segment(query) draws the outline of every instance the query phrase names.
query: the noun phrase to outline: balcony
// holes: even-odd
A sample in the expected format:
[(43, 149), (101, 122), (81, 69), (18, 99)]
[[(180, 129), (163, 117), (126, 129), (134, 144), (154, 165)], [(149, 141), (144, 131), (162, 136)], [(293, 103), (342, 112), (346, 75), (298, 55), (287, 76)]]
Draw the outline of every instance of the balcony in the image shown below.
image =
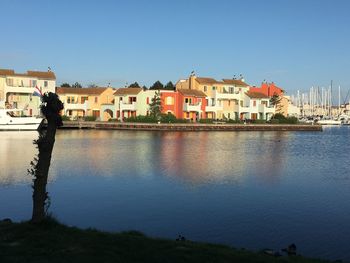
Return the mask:
[(136, 111), (137, 109), (137, 103), (135, 102), (130, 103), (126, 103), (120, 102), (119, 107), (120, 110), (122, 111), (126, 110), (131, 111)]
[(251, 112), (251, 108), (248, 106), (234, 105), (233, 110), (235, 112), (243, 113), (247, 113)]
[(65, 110), (82, 110), (87, 111), (88, 107), (88, 103), (86, 100), (85, 103), (81, 104), (83, 103), (64, 103), (64, 106)]
[(258, 108), (259, 110), (259, 112), (264, 113), (275, 113), (275, 109), (274, 106), (268, 106), (264, 104), (260, 104)]
[(241, 98), (241, 94), (238, 92), (231, 93), (227, 92), (220, 93), (216, 91), (215, 91), (214, 95), (216, 99), (221, 100), (240, 100)]
[(208, 112), (214, 112), (221, 111), (223, 110), (223, 106), (222, 105), (214, 104), (215, 105), (210, 105), (206, 106), (205, 111)]
[(26, 86), (6, 86), (5, 89), (5, 93), (22, 93), (33, 94), (34, 92), (34, 87)]
[(183, 106), (183, 111), (188, 112), (201, 112), (201, 103), (193, 104), (188, 103), (184, 103)]

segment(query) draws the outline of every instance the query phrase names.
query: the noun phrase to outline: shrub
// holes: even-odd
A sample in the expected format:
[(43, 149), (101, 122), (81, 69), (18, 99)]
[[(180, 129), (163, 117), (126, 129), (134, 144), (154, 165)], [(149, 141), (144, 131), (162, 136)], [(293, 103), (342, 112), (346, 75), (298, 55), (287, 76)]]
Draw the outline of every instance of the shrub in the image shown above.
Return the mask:
[(201, 119), (200, 118), (199, 123), (207, 123), (205, 124), (213, 123), (214, 119)]
[(225, 122), (231, 124), (245, 123), (244, 122), (244, 121), (237, 119), (238, 120), (229, 119)]
[(161, 119), (159, 120), (163, 123), (176, 123), (177, 121), (176, 117), (172, 113), (168, 113), (166, 114), (161, 114)]
[(252, 123), (257, 124), (265, 124), (266, 122), (266, 120), (260, 119), (255, 119), (257, 120), (252, 120)]
[(150, 116), (146, 116), (140, 115), (135, 117), (130, 117), (123, 120), (126, 122), (132, 122), (149, 123), (156, 123), (159, 121), (155, 118), (157, 117)]
[(86, 116), (82, 119), (84, 119), (84, 121), (96, 121), (96, 117), (94, 116)]
[(64, 121), (70, 121), (71, 120), (69, 116), (65, 115), (63, 115), (61, 117), (63, 122)]

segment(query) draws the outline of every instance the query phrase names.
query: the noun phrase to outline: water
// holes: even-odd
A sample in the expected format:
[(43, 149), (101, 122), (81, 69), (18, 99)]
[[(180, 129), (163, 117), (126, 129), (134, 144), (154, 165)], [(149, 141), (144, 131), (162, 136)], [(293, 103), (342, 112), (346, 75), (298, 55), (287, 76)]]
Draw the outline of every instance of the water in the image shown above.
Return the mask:
[[(50, 211), (62, 222), (83, 228), (90, 227), (111, 231), (138, 230), (155, 237), (175, 238), (180, 234), (191, 240), (221, 243), (256, 250), (267, 248), (280, 249), (293, 242), (297, 245), (298, 253), (313, 257), (350, 260), (349, 244), (350, 238), (350, 163), (349, 152), (350, 127), (332, 127), (319, 132), (166, 132), (76, 130), (68, 131), (58, 131), (50, 172), (48, 189), (51, 199)], [(31, 214), (31, 177), (25, 174), (36, 151), (32, 141), (37, 136), (36, 132), (0, 132), (0, 218), (9, 217), (17, 221), (30, 219)]]

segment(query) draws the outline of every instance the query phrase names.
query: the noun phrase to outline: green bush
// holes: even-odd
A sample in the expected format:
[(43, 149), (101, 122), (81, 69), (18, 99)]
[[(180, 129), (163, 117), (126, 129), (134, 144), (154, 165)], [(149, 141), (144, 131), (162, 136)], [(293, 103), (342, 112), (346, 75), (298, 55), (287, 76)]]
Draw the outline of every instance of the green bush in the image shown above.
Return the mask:
[(176, 116), (170, 113), (166, 113), (168, 114), (161, 114), (161, 119), (159, 120), (163, 123), (176, 123), (177, 121), (176, 117), (174, 117)]
[(71, 120), (69, 116), (65, 115), (63, 115), (62, 117), (61, 115), (62, 121), (70, 121)]
[(239, 119), (235, 120), (231, 119), (229, 119), (225, 122), (231, 124), (236, 124), (243, 123), (245, 122)]
[(84, 119), (84, 121), (96, 121), (96, 117), (94, 116), (86, 116), (82, 119)]
[(262, 119), (255, 119), (257, 120), (252, 120), (252, 123), (257, 124), (265, 124), (266, 122), (266, 120)]
[(130, 117), (123, 120), (126, 122), (132, 122), (149, 123), (157, 123), (158, 121), (156, 117), (150, 116), (146, 116), (141, 115), (134, 117)]
[(214, 122), (214, 119), (200, 119), (199, 122), (200, 123), (210, 124)]
[(120, 121), (116, 118), (111, 118), (107, 121), (110, 122), (118, 122)]
[(283, 115), (279, 113), (278, 113), (274, 115), (271, 120), (270, 123), (275, 124), (296, 124), (298, 123), (298, 119), (295, 117), (286, 117)]

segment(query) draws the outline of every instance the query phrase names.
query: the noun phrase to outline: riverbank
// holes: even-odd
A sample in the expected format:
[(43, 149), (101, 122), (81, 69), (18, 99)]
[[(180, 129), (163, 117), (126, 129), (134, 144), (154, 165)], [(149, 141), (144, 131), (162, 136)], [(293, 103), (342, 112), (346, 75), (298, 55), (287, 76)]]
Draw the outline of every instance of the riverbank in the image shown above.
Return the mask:
[(193, 242), (185, 240), (180, 241), (150, 238), (138, 232), (108, 233), (95, 230), (83, 230), (72, 227), (68, 227), (59, 223), (54, 220), (49, 220), (39, 225), (34, 225), (28, 222), (20, 223), (0, 222), (0, 262), (91, 262), (167, 262), (268, 262), (328, 262), (320, 260), (304, 258), (300, 256), (285, 256), (277, 257), (259, 253), (252, 252), (241, 249), (235, 249), (227, 246)]
[(129, 123), (107, 122), (100, 122), (78, 121), (63, 121), (64, 125), (60, 129), (94, 129), (117, 130), (139, 130), (162, 131), (322, 131), (322, 125), (294, 124), (202, 124), (192, 123), (188, 124), (178, 123), (172, 124), (162, 123), (158, 124), (152, 123)]

